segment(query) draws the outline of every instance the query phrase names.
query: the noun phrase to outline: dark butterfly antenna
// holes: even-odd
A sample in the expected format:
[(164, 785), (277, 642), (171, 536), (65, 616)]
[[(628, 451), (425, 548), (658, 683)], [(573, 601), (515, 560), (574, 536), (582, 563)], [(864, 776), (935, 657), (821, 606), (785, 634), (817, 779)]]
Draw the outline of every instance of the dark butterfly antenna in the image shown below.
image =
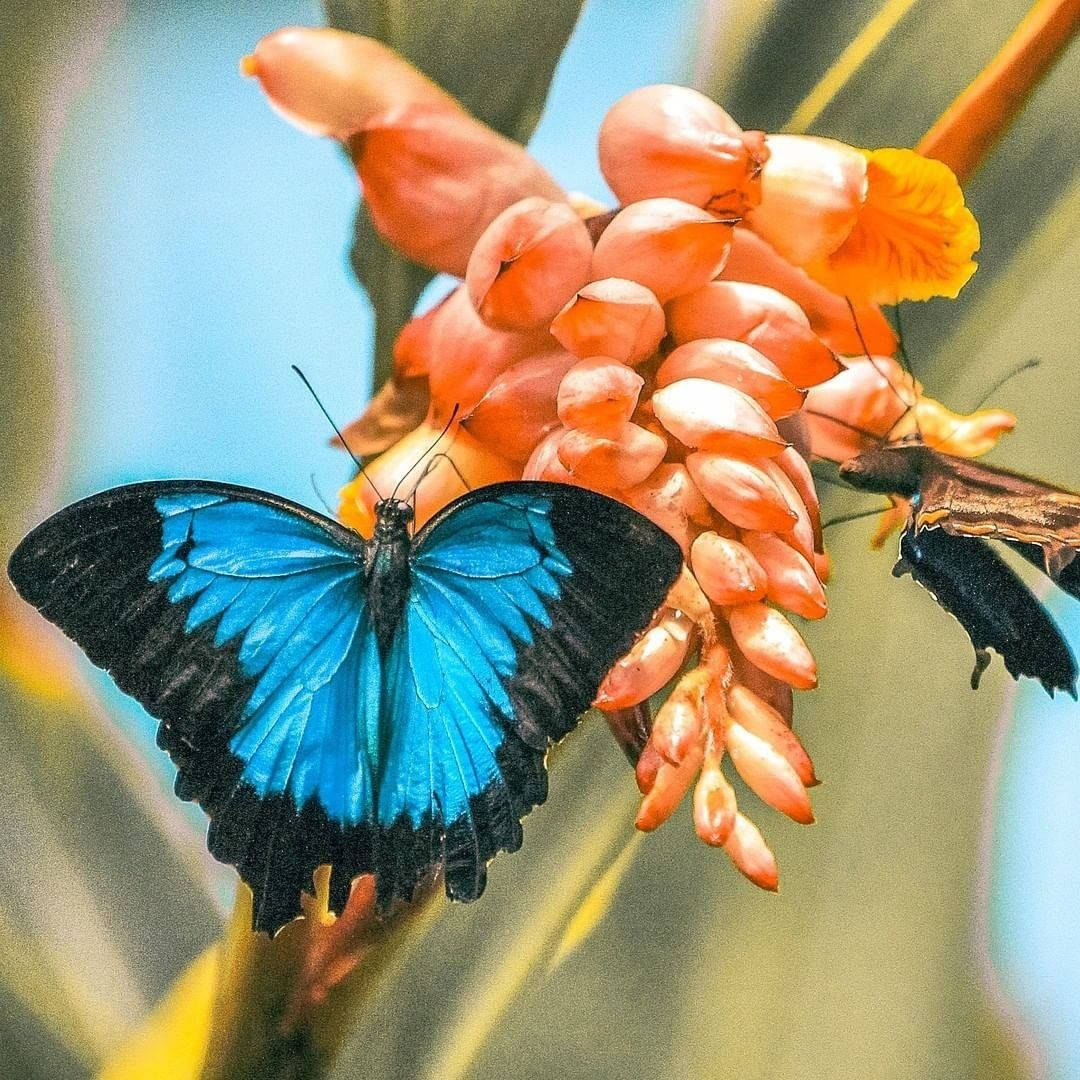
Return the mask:
[(883, 437), (833, 415), (809, 408), (803, 408), (802, 413), (828, 421), (844, 428), (880, 446), (884, 444), (887, 440)]
[(449, 419), (440, 433), (419, 457), (415, 463), (400, 477), (391, 494), (390, 501), (396, 499), (397, 492), (401, 485), (416, 467), (422, 463), (427, 456), (438, 444), (447, 433), (454, 421), (459, 410), (459, 405), (455, 403)]
[(896, 504), (891, 502), (888, 507), (878, 507), (870, 509), (846, 514), (835, 517), (822, 524), (823, 530), (835, 525), (860, 520), (886, 512)]
[(439, 452), (431, 457), (426, 464), (420, 476), (414, 485), (409, 498), (414, 498), (419, 487), (425, 478), (432, 472), (438, 461), (445, 460), (467, 491), (473, 490), (472, 486), (468, 481), (452, 458), (445, 452)]
[(915, 381), (916, 378), (910, 358), (906, 349), (905, 338), (902, 322), (901, 309), (901, 305), (898, 303), (893, 306), (893, 313), (896, 325), (895, 328), (900, 355), (900, 361), (902, 366), (910, 377)]
[(1032, 357), (1017, 365), (1001, 377), (987, 389), (975, 404), (972, 411), (979, 409), (986, 401), (1004, 385), (1019, 374), (1040, 366), (1042, 362), (1041, 358)]
[(332, 508), (319, 489), (316, 480), (315, 474), (313, 471), (309, 476), (310, 483), (313, 491), (318, 501), (322, 504), (328, 515), (332, 518), (336, 516), (336, 511)]
[(297, 365), (293, 364), (292, 369), (301, 379), (344, 447), (356, 465), (360, 473), (371, 487), (378, 499), (382, 500), (381, 493), (367, 474), (361, 462), (352, 451), (345, 439), (318, 396), (307, 377)]

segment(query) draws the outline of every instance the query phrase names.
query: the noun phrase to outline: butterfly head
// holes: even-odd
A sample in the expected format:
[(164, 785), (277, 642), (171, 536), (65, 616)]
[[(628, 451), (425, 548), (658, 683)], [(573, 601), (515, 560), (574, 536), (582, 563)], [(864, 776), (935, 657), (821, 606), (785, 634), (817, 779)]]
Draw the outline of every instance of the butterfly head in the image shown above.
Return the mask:
[(414, 518), (414, 509), (408, 502), (395, 498), (379, 499), (375, 504), (376, 522), (376, 534), (396, 533), (407, 529)]
[(881, 494), (897, 495), (910, 498), (919, 491), (928, 456), (934, 453), (922, 443), (900, 443), (867, 450), (843, 463), (839, 469), (841, 478), (857, 488)]

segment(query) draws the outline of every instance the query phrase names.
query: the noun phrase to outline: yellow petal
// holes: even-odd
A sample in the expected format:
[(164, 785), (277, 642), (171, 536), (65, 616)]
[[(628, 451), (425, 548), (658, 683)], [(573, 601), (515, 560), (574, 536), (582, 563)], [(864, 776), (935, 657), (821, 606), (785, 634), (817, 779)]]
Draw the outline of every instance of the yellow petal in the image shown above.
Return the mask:
[(863, 152), (868, 160), (866, 201), (849, 236), (832, 254), (806, 268), (811, 276), (834, 291), (854, 300), (893, 304), (903, 300), (923, 300), (936, 296), (955, 297), (977, 268), (971, 257), (979, 248), (979, 225), (966, 206), (960, 186), (948, 166), (910, 150), (889, 148)]

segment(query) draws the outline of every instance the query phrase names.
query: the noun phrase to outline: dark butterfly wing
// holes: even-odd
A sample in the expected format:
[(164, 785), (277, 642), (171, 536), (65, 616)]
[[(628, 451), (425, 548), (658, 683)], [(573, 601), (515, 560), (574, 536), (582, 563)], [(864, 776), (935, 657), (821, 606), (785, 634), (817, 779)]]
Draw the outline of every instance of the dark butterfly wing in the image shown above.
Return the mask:
[(8, 571), (19, 593), (79, 644), (90, 658), (161, 721), (157, 740), (179, 766), (175, 791), (183, 799), (197, 799), (212, 818), (207, 844), (217, 859), (234, 865), (254, 892), (254, 926), (272, 932), (300, 912), (299, 897), (319, 863), (334, 863), (330, 905), (340, 911), (353, 876), (373, 868), (374, 756), (377, 752), (381, 679), (377, 647), (365, 606), (364, 541), (332, 521), (267, 493), (203, 481), (173, 481), (116, 488), (69, 506), (32, 531), (13, 553)]
[(678, 544), (644, 517), (615, 500), (564, 484), (511, 483), (476, 490), (449, 506), (418, 535), (412, 556), (412, 584), (404, 615), (387, 657), (388, 714), (384, 726), (390, 741), (383, 756), (377, 813), (380, 827), (377, 880), (381, 903), (410, 897), (418, 880), (442, 861), (447, 894), (464, 901), (479, 896), (485, 885), (487, 861), (501, 850), (515, 850), (521, 843), (520, 817), (547, 796), (544, 756), (549, 743), (565, 735), (591, 703), (606, 672), (653, 616), (682, 567)]
[(901, 535), (900, 558), (893, 570), (895, 577), (907, 573), (931, 592), (939, 604), (962, 624), (976, 649), (976, 666), (971, 677), (973, 689), (990, 660), (987, 650), (993, 648), (1002, 655), (1007, 669), (1014, 678), (1025, 675), (1037, 678), (1051, 695), (1059, 688), (1076, 697), (1077, 664), (1069, 646), (1036, 597), (1008, 565), (982, 539), (952, 535), (939, 528), (914, 529), (910, 524)]

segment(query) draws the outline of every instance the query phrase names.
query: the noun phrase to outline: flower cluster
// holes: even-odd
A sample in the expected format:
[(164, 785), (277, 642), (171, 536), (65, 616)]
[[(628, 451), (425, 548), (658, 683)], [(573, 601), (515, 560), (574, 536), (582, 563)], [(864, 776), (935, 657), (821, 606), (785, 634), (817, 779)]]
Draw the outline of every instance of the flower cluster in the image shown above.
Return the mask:
[[(792, 691), (817, 685), (816, 661), (788, 615), (817, 620), (826, 614), (824, 553), (817, 495), (807, 461), (810, 452), (840, 460), (866, 445), (860, 431), (884, 437), (916, 425), (955, 452), (982, 452), (1009, 426), (1006, 413), (957, 418), (928, 399), (891, 359), (896, 339), (875, 303), (956, 293), (973, 271), (979, 232), (947, 167), (906, 150), (862, 151), (827, 139), (745, 132), (716, 104), (689, 88), (656, 85), (630, 93), (610, 110), (599, 133), (599, 163), (621, 206), (615, 211), (564, 192), (521, 148), (486, 128), (395, 54), (370, 40), (330, 30), (286, 30), (266, 38), (246, 64), (281, 110), (311, 130), (341, 138), (352, 154), (374, 222), (384, 237), (411, 258), (464, 280), (440, 305), (405, 326), (395, 348), (393, 377), (345, 436), (357, 453), (379, 453), (367, 470), (377, 489), (414, 491), (420, 523), (468, 487), (524, 477), (582, 485), (622, 500), (665, 528), (681, 545), (687, 566), (652, 624), (606, 677), (595, 704), (617, 719), (667, 688), (637, 760), (641, 830), (666, 821), (693, 783), (694, 829), (760, 887), (776, 888), (777, 864), (759, 831), (737, 807), (724, 758), (762, 800), (801, 824), (813, 821), (808, 790), (817, 782), (811, 761), (792, 729)], [(374, 524), (374, 488), (359, 478), (341, 491), (340, 518), (366, 534)], [(423, 457), (447, 423), (446, 450)]]

